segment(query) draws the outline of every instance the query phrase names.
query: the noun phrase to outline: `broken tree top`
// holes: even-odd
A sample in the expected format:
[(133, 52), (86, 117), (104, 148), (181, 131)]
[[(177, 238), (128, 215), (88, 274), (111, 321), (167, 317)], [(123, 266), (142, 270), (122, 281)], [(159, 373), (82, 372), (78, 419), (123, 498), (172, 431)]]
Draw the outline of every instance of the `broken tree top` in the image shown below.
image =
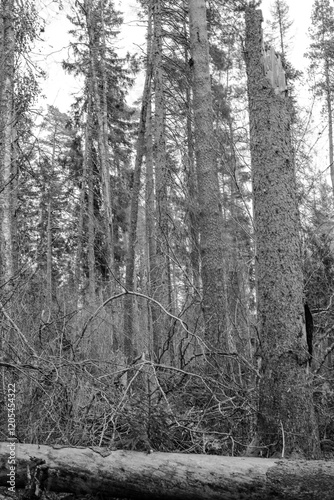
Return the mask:
[[(263, 39), (263, 31), (261, 27), (261, 42), (262, 48), (261, 50), (262, 54), (261, 61), (263, 66), (264, 74), (270, 82), (276, 94), (285, 94), (287, 89), (286, 80), (286, 74), (283, 68), (281, 57), (280, 55), (276, 53), (273, 47), (266, 48)], [(258, 19), (262, 25), (263, 19), (262, 11), (260, 9), (256, 11)]]
[(285, 72), (282, 65), (281, 57), (276, 54), (275, 50), (271, 47), (267, 50), (265, 48), (263, 44), (262, 55), (262, 60), (264, 69), (264, 73), (271, 83), (274, 90), (277, 94), (285, 92), (287, 89)]

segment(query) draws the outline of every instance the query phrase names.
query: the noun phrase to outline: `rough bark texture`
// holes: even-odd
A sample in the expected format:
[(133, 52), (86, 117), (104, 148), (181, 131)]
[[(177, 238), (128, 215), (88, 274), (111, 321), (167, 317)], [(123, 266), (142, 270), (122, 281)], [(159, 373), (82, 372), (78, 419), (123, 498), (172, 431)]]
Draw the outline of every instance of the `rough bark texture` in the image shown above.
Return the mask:
[[(291, 100), (279, 88), (273, 89), (271, 82), (264, 74), (262, 46), (262, 12), (249, 7), (246, 12), (246, 57), (248, 80), (254, 211), (256, 242), (256, 262), (258, 326), (262, 359), (262, 376), (259, 389), (258, 441), (252, 444), (263, 445), (262, 452), (269, 454), (278, 449), (287, 456), (296, 453), (309, 458), (316, 458), (319, 454), (319, 442), (312, 398), (312, 389), (308, 381), (307, 368), (309, 358), (303, 312), (303, 280), (298, 229), (298, 218), (292, 148), (290, 140), (290, 118)], [(254, 453), (260, 452), (261, 448), (254, 447)]]
[(209, 57), (205, 0), (190, 0), (189, 5), (191, 56), (191, 64), (193, 72), (193, 96), (195, 139), (195, 149), (198, 185), (199, 219), (202, 282), (203, 286), (203, 309), (206, 326), (206, 338), (215, 346), (219, 345), (221, 350), (227, 350), (224, 298), (223, 258), (222, 237), (222, 219), (215, 149), (214, 136), (212, 102), (209, 63)]
[(0, 80), (0, 221), (1, 225), (0, 238), (0, 273), (1, 287), (8, 287), (14, 271), (12, 234), (12, 206), (11, 201), (12, 179), (12, 136), (13, 114), (13, 97), (14, 63), (15, 37), (13, 23), (13, 0), (2, 0), (0, 4), (0, 28), (2, 32), (0, 36), (1, 45), (0, 48), (0, 61), (1, 65)]
[[(147, 454), (140, 452), (106, 450), (101, 448), (67, 448), (21, 444), (16, 446), (16, 488), (21, 488), (27, 485), (27, 469), (40, 480), (40, 487), (52, 491), (94, 495), (98, 493), (106, 497), (127, 498), (145, 500), (157, 499), (162, 500), (176, 499), (181, 500), (243, 500), (266, 500), (273, 498), (277, 500), (332, 500), (334, 485), (334, 462), (298, 461), (252, 458), (241, 458), (201, 455), (191, 455), (160, 453)], [(8, 443), (0, 443), (0, 486), (8, 486), (8, 464), (9, 450)]]

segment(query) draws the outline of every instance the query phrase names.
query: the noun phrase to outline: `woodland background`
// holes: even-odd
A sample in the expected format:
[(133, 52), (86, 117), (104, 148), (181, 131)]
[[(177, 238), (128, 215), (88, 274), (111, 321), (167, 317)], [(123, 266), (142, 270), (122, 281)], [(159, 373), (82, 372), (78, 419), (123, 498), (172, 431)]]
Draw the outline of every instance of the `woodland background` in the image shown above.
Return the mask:
[[(142, 22), (147, 24), (147, 53), (119, 57), (115, 48), (123, 18), (110, 0), (70, 0), (66, 6), (72, 26), (70, 48), (62, 66), (84, 84), (66, 114), (49, 105), (46, 112), (35, 106), (41, 91), (44, 67), (37, 67), (31, 55), (35, 44), (42, 43), (46, 27), (40, 17), (38, 1), (2, 0), (0, 23), (1, 92), (0, 107), (0, 185), (1, 251), (0, 294), (1, 442), (7, 439), (6, 397), (8, 383), (16, 383), (16, 435), (18, 442), (108, 447), (114, 449), (170, 451), (243, 456), (253, 436), (257, 411), (259, 371), (255, 255), (245, 50), (244, 1), (207, 1), (207, 25), (209, 41), (214, 140), (221, 211), (221, 249), (225, 258), (217, 266), (222, 293), (219, 304), (211, 292), (203, 303), (202, 265), (198, 194), (194, 137), (194, 109), (188, 9), (186, 0), (140, 0)], [(265, 45), (274, 45), (285, 66), (289, 93), (294, 105), (292, 136), (300, 220), (299, 233), (305, 297), (314, 318), (313, 353), (310, 375), (323, 455), (331, 457), (334, 447), (334, 359), (334, 256), (333, 207), (334, 173), (332, 115), (334, 76), (334, 10), (330, 0), (314, 0), (308, 51), (309, 67), (303, 76), (288, 61), (290, 20), (285, 1), (273, 1), (272, 23), (265, 25)], [(312, 110), (315, 101), (323, 105), (321, 118), (328, 133), (329, 154), (320, 170), (315, 168)], [(224, 338), (208, 334), (202, 308), (217, 308), (224, 317)], [(142, 98), (130, 108), (126, 96), (141, 73), (147, 75)], [(303, 81), (310, 88), (310, 104), (301, 106), (294, 88)]]

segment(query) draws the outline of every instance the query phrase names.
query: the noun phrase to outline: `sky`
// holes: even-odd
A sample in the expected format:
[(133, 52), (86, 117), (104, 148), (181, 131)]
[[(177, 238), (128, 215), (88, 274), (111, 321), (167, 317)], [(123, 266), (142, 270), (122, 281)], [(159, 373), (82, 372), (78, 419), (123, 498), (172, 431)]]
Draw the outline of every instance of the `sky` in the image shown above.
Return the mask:
[[(303, 56), (307, 49), (309, 42), (307, 32), (310, 25), (311, 11), (314, 0), (285, 0), (289, 8), (289, 18), (293, 21), (293, 25), (291, 28), (291, 35), (292, 37), (290, 58), (293, 65), (298, 69), (302, 69), (305, 65), (306, 62)], [(273, 4), (273, 0), (262, 0), (261, 8), (265, 22), (269, 19), (271, 19), (270, 11)]]
[[(66, 12), (69, 13), (68, 3), (64, 1), (64, 11), (59, 11), (57, 5), (48, 2), (47, 8), (41, 8), (40, 14), (46, 21), (45, 32), (43, 35), (44, 43), (40, 43), (35, 49), (34, 54), (36, 60), (47, 73), (47, 79), (42, 85), (44, 94), (47, 98), (39, 100), (39, 105), (45, 106), (47, 104), (56, 106), (63, 112), (68, 112), (73, 101), (75, 95), (79, 93), (82, 87), (82, 81), (75, 79), (70, 75), (66, 74), (62, 68), (61, 62), (68, 57), (69, 51), (68, 47), (69, 41), (68, 31), (72, 29), (72, 25), (66, 17)], [(124, 13), (124, 24), (116, 46), (120, 55), (125, 55), (128, 51), (140, 53), (142, 49), (139, 45), (145, 45), (145, 35), (146, 31), (145, 26), (138, 18), (138, 8), (136, 0), (115, 0), (115, 5), (120, 11)]]
[[(63, 112), (68, 112), (76, 94), (80, 94), (83, 82), (65, 74), (60, 63), (67, 58), (69, 39), (68, 32), (72, 27), (65, 14), (69, 9), (70, 2), (67, 0), (63, 1), (65, 11), (59, 11), (56, 3), (51, 0), (47, 2), (43, 0), (36, 0), (41, 2), (40, 15), (46, 19), (46, 29), (43, 35), (45, 42), (35, 49), (35, 57), (43, 69), (47, 70), (48, 78), (43, 84), (43, 92), (46, 98), (39, 101), (39, 106), (53, 105)], [(314, 0), (286, 0), (289, 10), (289, 16), (293, 23), (291, 30), (291, 37), (289, 58), (294, 67), (299, 70), (305, 70), (309, 62), (304, 56), (309, 47), (308, 31), (311, 20), (311, 11)], [(124, 22), (121, 33), (117, 42), (117, 49), (121, 55), (125, 55), (127, 51), (144, 55), (146, 44), (145, 40), (146, 28), (144, 23), (138, 18), (138, 5), (136, 0), (114, 0), (116, 8), (123, 12)], [(320, 114), (321, 105), (319, 102), (314, 108), (314, 113), (310, 126), (314, 132), (315, 142), (309, 145), (315, 159), (315, 167), (322, 172), (326, 170), (328, 151), (326, 122)], [(304, 106), (310, 106), (312, 97), (304, 82), (297, 90), (298, 103)], [(144, 76), (139, 74), (134, 89), (129, 93), (128, 101), (130, 105), (142, 94), (144, 83)], [(273, 5), (273, 0), (262, 0), (261, 8), (264, 19), (264, 28), (267, 21), (271, 19), (271, 9)], [(47, 3), (47, 9), (43, 7)]]
[[(40, 13), (46, 20), (46, 28), (44, 36), (45, 44), (36, 49), (36, 56), (42, 67), (47, 67), (48, 78), (43, 85), (43, 91), (47, 98), (46, 102), (56, 106), (63, 112), (68, 111), (73, 99), (72, 95), (80, 92), (81, 82), (64, 73), (61, 66), (62, 60), (67, 58), (68, 52), (68, 37), (67, 32), (72, 28), (63, 11), (59, 11), (57, 5), (49, 2), (47, 10), (42, 8)], [(313, 0), (286, 0), (290, 11), (290, 17), (294, 22), (291, 31), (292, 36), (290, 58), (294, 66), (298, 69), (303, 69), (307, 63), (304, 57), (308, 44), (307, 31), (309, 27), (311, 11)], [(115, 4), (124, 14), (124, 23), (118, 45), (119, 52), (124, 55), (127, 51), (141, 53), (145, 45), (145, 26), (138, 18), (138, 6), (136, 0), (115, 0)], [(271, 18), (270, 10), (274, 0), (262, 0), (261, 7), (265, 22)], [(129, 98), (130, 103), (134, 98), (137, 90)], [(138, 87), (144, 82), (140, 81)], [(66, 12), (66, 2), (64, 4)]]
[(57, 106), (63, 112), (67, 112), (73, 100), (71, 93), (80, 90), (72, 76), (66, 74), (62, 68), (62, 61), (67, 58), (69, 41), (68, 32), (71, 28), (71, 24), (67, 19), (65, 13), (59, 10), (56, 4), (48, 2), (46, 8), (41, 7), (39, 14), (45, 21), (45, 31), (41, 36), (42, 40), (36, 46), (32, 54), (33, 58), (46, 73), (46, 81), (41, 81), (42, 91), (46, 99), (41, 98), (38, 103), (41, 106), (52, 105)]

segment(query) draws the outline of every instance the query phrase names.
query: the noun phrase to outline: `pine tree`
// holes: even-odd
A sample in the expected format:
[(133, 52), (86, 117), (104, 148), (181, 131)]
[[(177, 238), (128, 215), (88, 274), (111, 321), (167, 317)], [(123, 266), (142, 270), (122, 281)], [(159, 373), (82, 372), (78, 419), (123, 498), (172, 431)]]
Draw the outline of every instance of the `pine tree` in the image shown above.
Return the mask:
[[(112, 46), (122, 20), (112, 2), (77, 2), (78, 8), (70, 19), (75, 28), (72, 32), (73, 40), (71, 45), (74, 60), (64, 62), (64, 67), (67, 71), (85, 76), (84, 95), (76, 102), (77, 115), (81, 124), (89, 122), (90, 135), (89, 139), (91, 146), (85, 143), (84, 148), (90, 147), (97, 151), (98, 175), (95, 179), (101, 184), (97, 189), (100, 221), (105, 227), (96, 233), (95, 244), (95, 256), (100, 262), (100, 270), (107, 289), (118, 275), (119, 278), (123, 271), (127, 225), (125, 212), (129, 203), (129, 188), (131, 179), (130, 166), (130, 154), (132, 126), (131, 122), (132, 110), (127, 107), (125, 100), (127, 90), (132, 84), (131, 74), (134, 69), (134, 58), (120, 59)], [(88, 233), (92, 236), (92, 230)]]
[(273, 17), (273, 20), (270, 24), (271, 29), (276, 35), (273, 40), (274, 44), (277, 40), (278, 42), (283, 63), (287, 60), (287, 52), (289, 48), (289, 31), (293, 24), (289, 17), (289, 7), (285, 0), (275, 0), (273, 4), (271, 9), (271, 13)]
[(52, 311), (53, 299), (56, 295), (57, 286), (61, 283), (68, 283), (73, 275), (74, 269), (72, 265), (72, 251), (75, 247), (72, 218), (75, 212), (75, 188), (76, 176), (81, 164), (80, 146), (75, 146), (75, 138), (76, 132), (70, 126), (70, 118), (53, 106), (49, 106), (43, 124), (43, 134), (39, 142), (39, 151), (33, 162), (33, 178), (29, 180), (30, 189), (25, 197), (27, 203), (29, 195), (37, 200), (30, 199), (32, 210), (29, 230), (35, 249), (38, 268), (38, 273), (42, 275), (46, 286), (46, 307)]

